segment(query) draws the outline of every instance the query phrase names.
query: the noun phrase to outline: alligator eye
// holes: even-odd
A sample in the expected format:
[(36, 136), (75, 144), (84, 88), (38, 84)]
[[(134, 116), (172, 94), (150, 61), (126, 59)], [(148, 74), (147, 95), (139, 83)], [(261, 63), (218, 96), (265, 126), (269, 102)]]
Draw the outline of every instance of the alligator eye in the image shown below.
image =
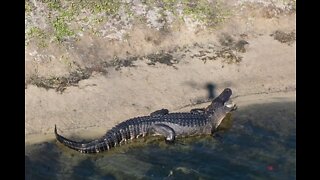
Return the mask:
[(226, 88), (225, 91), (225, 92), (229, 92), (227, 93), (231, 92), (231, 89), (230, 88)]

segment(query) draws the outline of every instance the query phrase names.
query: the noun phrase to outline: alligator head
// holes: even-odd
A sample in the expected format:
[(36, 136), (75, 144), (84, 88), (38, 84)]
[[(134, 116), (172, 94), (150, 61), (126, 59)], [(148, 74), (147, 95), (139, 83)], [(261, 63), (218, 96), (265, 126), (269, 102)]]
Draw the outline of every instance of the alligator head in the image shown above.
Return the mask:
[(205, 109), (205, 112), (210, 118), (213, 126), (213, 130), (216, 130), (219, 125), (220, 125), (222, 121), (228, 113), (237, 109), (237, 107), (230, 99), (230, 98), (232, 94), (232, 90), (228, 88), (226, 88), (219, 96), (215, 98), (209, 106)]

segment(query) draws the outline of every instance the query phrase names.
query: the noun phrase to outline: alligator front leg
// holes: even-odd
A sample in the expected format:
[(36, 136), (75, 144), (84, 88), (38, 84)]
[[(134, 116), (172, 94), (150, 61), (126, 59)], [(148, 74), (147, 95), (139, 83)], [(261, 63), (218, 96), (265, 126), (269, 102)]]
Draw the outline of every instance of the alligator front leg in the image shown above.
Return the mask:
[(157, 134), (161, 135), (165, 137), (165, 141), (168, 143), (173, 143), (175, 139), (175, 132), (172, 128), (167, 125), (163, 124), (154, 124), (150, 129), (150, 130), (152, 133), (153, 134)]
[(194, 108), (196, 109), (191, 109), (190, 112), (196, 114), (201, 114), (205, 112), (205, 108)]
[(169, 113), (169, 110), (167, 109), (162, 109), (155, 111), (150, 114), (150, 116), (154, 116), (152, 117), (157, 116), (161, 116), (165, 115)]

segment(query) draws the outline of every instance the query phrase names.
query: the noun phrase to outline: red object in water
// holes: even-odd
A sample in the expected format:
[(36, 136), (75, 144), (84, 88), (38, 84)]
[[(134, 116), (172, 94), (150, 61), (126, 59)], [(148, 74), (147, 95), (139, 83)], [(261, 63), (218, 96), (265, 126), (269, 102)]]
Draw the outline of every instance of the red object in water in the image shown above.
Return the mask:
[(274, 166), (270, 165), (268, 167), (267, 165), (267, 169), (270, 171), (273, 171), (273, 167)]

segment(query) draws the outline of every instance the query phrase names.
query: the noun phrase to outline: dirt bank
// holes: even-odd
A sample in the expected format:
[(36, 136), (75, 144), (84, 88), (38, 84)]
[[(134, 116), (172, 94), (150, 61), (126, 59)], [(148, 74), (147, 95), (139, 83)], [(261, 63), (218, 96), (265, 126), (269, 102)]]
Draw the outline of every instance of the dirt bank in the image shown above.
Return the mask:
[[(207, 84), (214, 85), (216, 94), (221, 92), (226, 86), (233, 89), (235, 101), (239, 106), (269, 100), (295, 100), (296, 81), (295, 26), (295, 13), (265, 16), (259, 15), (259, 8), (252, 7), (246, 10), (244, 15), (235, 16), (214, 29), (205, 29), (198, 32), (188, 31), (181, 26), (165, 36), (158, 31), (147, 29), (142, 29), (140, 24), (131, 29), (132, 38), (127, 41), (116, 41), (112, 44), (108, 41), (97, 38), (84, 37), (75, 47), (61, 53), (68, 52), (72, 60), (68, 59), (53, 60), (41, 63), (33, 58), (34, 52), (33, 46), (29, 45), (26, 49), (25, 130), (26, 142), (34, 141), (35, 137), (39, 135), (53, 138), (53, 128), (55, 124), (66, 134), (94, 131), (99, 133), (109, 129), (117, 123), (135, 116), (145, 115), (162, 108), (166, 108), (172, 111), (187, 111), (194, 106), (205, 106), (208, 93), (206, 89)], [(107, 61), (99, 61), (99, 56), (108, 59)], [(87, 63), (81, 60), (84, 56), (89, 59)], [(92, 46), (83, 46), (90, 43)], [(67, 67), (65, 65), (71, 62)]]

